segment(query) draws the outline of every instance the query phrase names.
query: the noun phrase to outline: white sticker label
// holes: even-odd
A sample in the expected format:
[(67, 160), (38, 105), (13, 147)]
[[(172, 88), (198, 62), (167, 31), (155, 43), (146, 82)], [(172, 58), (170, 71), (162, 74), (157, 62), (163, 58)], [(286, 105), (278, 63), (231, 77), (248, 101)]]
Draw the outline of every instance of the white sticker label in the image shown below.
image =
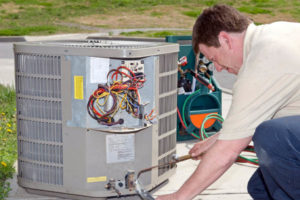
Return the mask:
[(134, 161), (135, 157), (135, 139), (134, 134), (124, 134), (120, 135), (116, 134), (111, 134), (113, 135), (107, 135), (106, 138), (106, 151), (107, 163), (118, 163), (123, 162)]
[(103, 58), (91, 57), (90, 60), (90, 83), (106, 83), (107, 81), (107, 75), (109, 71), (109, 59), (107, 58)]

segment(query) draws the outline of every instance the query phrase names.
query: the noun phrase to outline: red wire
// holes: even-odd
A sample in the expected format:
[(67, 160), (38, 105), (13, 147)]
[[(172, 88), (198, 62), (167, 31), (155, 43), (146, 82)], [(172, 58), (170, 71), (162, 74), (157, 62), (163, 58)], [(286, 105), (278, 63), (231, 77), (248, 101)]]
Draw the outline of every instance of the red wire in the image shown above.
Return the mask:
[(240, 157), (238, 157), (238, 159), (234, 162), (241, 163), (247, 163), (251, 164), (256, 165), (258, 166), (259, 164), (246, 160)]
[(114, 85), (110, 87), (110, 90), (124, 90), (128, 89), (128, 85)]
[(253, 145), (249, 145), (245, 148), (254, 149), (254, 146)]
[[(107, 86), (101, 87), (94, 91), (93, 95), (91, 95), (91, 99), (89, 105), (88, 104), (89, 109), (93, 112), (95, 116), (99, 116), (101, 118), (107, 118), (106, 116), (107, 114), (104, 115), (100, 113), (98, 109), (94, 106), (95, 102), (95, 98), (99, 98), (103, 92), (118, 91), (126, 90), (130, 90), (135, 92), (138, 100), (138, 104), (140, 104), (140, 95), (138, 89), (142, 87), (143, 87), (143, 83), (146, 81), (144, 75), (138, 76), (135, 75), (133, 71), (128, 68), (124, 66), (120, 66), (116, 69), (111, 70), (107, 75), (107, 78), (118, 81), (118, 76), (120, 73), (121, 77), (121, 81), (124, 76), (128, 77), (131, 80), (128, 85), (128, 82), (124, 83), (126, 84), (122, 83), (116, 82), (112, 84), (109, 88)], [(152, 116), (153, 112), (152, 110), (150, 117), (153, 117), (150, 119), (155, 119), (155, 116)], [(120, 71), (120, 69), (124, 69), (127, 71)], [(137, 115), (137, 112), (132, 114)]]
[(89, 106), (94, 112), (96, 114), (100, 117), (102, 117), (102, 116), (94, 107), (93, 102), (94, 104), (94, 100), (93, 98), (90, 102), (90, 105)]
[(137, 95), (138, 99), (138, 104), (140, 104), (140, 96), (137, 88), (135, 91)]
[(133, 71), (128, 68), (124, 66), (120, 66), (117, 68), (118, 72), (120, 68), (121, 68), (125, 69), (131, 73), (132, 77), (135, 77), (135, 75)]
[(177, 105), (177, 110), (178, 116), (182, 125), (185, 130), (186, 128), (185, 124), (184, 124), (179, 110), (178, 106)]

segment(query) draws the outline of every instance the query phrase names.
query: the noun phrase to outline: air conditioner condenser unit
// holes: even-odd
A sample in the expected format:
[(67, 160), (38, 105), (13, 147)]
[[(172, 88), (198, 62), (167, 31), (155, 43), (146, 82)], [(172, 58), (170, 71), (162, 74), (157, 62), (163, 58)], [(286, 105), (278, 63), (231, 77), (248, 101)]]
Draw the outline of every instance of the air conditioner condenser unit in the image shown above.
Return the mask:
[[(18, 158), (18, 184), (31, 192), (77, 199), (88, 198), (104, 198), (113, 196), (134, 194), (132, 180), (140, 170), (154, 165), (158, 165), (169, 161), (176, 150), (176, 140), (177, 70), (178, 44), (113, 40), (84, 40), (82, 41), (57, 41), (29, 42), (14, 44), (17, 106)], [(141, 176), (140, 181), (148, 191), (168, 179), (175, 172), (175, 168), (168, 167), (154, 170)]]

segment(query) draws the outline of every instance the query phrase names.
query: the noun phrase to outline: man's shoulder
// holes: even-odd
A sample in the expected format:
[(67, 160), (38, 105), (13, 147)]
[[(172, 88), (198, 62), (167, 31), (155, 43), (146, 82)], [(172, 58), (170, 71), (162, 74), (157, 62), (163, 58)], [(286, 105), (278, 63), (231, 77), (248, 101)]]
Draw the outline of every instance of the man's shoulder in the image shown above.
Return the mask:
[(270, 24), (268, 24), (257, 26), (255, 33), (255, 39), (252, 41), (259, 44), (262, 43), (266, 43), (273, 42), (277, 43), (286, 42), (290, 43), (299, 41), (300, 43), (300, 23), (291, 22), (279, 21), (278, 22), (274, 22)]
[(251, 51), (249, 51), (259, 57), (266, 57), (269, 53), (275, 60), (276, 58), (274, 54), (278, 56), (285, 55), (289, 52), (290, 56), (293, 56), (293, 54), (290, 54), (291, 52), (300, 51), (300, 23), (289, 22), (285, 22), (276, 22), (269, 24), (257, 26), (253, 34), (251, 42)]

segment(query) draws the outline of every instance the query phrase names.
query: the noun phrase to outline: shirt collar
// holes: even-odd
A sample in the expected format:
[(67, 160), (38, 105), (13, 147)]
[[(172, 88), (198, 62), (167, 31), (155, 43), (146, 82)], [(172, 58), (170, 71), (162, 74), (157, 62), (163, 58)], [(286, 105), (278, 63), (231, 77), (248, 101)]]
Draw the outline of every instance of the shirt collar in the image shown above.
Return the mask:
[(251, 49), (251, 46), (252, 42), (255, 32), (255, 31), (257, 27), (254, 23), (251, 23), (247, 28), (244, 39), (243, 56), (243, 64), (239, 71), (238, 76), (238, 77), (241, 76), (241, 75), (245, 69), (245, 64), (247, 60), (247, 58)]
[(244, 43), (243, 56), (244, 62), (245, 60), (249, 54), (249, 53), (251, 49), (252, 40), (256, 29), (257, 27), (254, 23), (250, 23), (248, 27), (245, 34)]

